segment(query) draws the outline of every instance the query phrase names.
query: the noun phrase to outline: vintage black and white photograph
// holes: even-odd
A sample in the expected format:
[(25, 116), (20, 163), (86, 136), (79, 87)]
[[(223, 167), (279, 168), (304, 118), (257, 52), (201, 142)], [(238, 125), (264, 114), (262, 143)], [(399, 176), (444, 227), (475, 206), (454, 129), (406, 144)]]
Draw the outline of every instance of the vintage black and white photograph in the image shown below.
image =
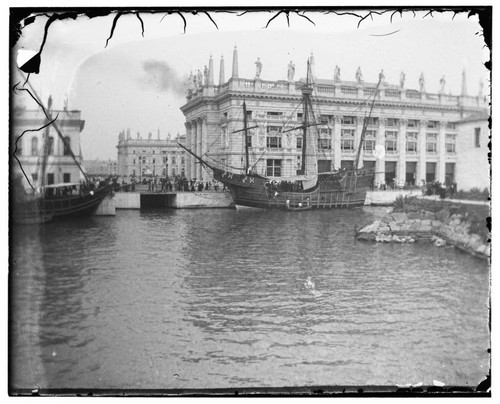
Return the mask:
[(240, 7), (101, 8), (9, 8), (9, 225), (8, 394), (13, 395), (326, 395), (491, 396), (491, 51), (492, 10), (491, 6), (422, 8)]

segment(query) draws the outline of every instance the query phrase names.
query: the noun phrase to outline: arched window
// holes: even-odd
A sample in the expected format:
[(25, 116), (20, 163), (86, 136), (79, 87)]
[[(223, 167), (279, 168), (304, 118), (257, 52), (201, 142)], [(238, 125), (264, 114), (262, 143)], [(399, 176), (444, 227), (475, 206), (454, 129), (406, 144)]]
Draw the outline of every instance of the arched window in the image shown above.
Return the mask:
[(38, 139), (37, 137), (33, 137), (31, 140), (31, 155), (38, 155)]
[(54, 153), (54, 139), (52, 136), (48, 138), (47, 151), (48, 149), (48, 155), (53, 155)]
[(64, 138), (64, 156), (70, 155), (71, 145), (70, 138), (71, 137), (67, 136), (65, 137)]

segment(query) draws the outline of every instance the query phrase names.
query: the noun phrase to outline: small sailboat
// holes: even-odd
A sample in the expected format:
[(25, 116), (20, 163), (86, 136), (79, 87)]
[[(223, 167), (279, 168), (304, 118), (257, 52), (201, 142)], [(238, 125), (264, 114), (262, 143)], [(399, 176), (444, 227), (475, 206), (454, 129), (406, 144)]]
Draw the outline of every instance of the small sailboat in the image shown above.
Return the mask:
[(248, 134), (247, 120), (246, 103), (243, 101), (243, 118), (244, 128), (240, 131), (244, 132), (245, 158), (245, 167), (240, 171), (226, 168), (211, 162), (181, 144), (178, 144), (203, 165), (212, 171), (214, 179), (224, 184), (230, 191), (235, 205), (267, 209), (278, 209), (296, 211), (315, 209), (350, 208), (363, 206), (365, 202), (367, 191), (373, 185), (374, 175), (374, 168), (358, 168), (361, 150), (366, 130), (380, 82), (378, 83), (368, 117), (364, 121), (362, 133), (353, 168), (347, 169), (340, 169), (328, 172), (317, 173), (318, 157), (314, 156), (315, 161), (308, 161), (313, 158), (307, 149), (314, 145), (310, 132), (311, 128), (319, 125), (315, 119), (311, 97), (314, 89), (309, 81), (309, 74), (310, 70), (308, 61), (308, 72), (306, 81), (301, 88), (302, 95), (301, 102), (303, 109), (301, 125), (281, 132), (302, 130), (302, 149), (301, 164), (296, 176), (290, 177), (284, 177), (278, 182), (276, 178), (268, 177), (254, 173), (249, 164), (248, 142), (246, 141)]

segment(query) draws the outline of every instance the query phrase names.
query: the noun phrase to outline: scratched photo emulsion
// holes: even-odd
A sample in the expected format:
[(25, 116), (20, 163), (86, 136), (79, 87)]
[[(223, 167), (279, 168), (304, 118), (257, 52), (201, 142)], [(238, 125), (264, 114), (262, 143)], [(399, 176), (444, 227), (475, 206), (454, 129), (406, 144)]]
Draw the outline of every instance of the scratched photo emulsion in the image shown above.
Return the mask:
[(490, 395), (491, 63), (492, 7), (424, 9), (304, 8), (10, 9), (9, 225), (8, 386), (9, 395), (349, 395)]

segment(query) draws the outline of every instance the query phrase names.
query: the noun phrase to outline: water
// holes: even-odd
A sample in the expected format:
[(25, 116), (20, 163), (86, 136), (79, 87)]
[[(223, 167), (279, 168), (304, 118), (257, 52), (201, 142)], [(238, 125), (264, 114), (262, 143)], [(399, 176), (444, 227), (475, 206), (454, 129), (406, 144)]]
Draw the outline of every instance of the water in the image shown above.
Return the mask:
[[(359, 242), (354, 239), (354, 225), (361, 226), (384, 214), (384, 208), (365, 208), (357, 210), (282, 212), (218, 210), (118, 211), (116, 216), (48, 224), (36, 231), (31, 227), (14, 227), (11, 243), (10, 293), (10, 340), (11, 386), (18, 388), (81, 388), (144, 389), (268, 387), (318, 385), (387, 385), (439, 381), (449, 384), (475, 386), (488, 374), (490, 341), (488, 326), (489, 269), (487, 263), (450, 248), (437, 248), (425, 243), (397, 245)], [(309, 275), (316, 284), (315, 289), (307, 289), (304, 283)]]

